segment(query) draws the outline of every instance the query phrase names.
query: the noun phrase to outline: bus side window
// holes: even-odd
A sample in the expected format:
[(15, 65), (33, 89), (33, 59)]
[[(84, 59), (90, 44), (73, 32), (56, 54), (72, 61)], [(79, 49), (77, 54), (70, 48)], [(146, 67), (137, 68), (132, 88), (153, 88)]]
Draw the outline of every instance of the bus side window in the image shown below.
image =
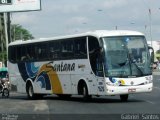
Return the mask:
[(36, 52), (37, 50), (37, 56), (38, 60), (43, 60), (41, 61), (46, 60), (48, 59), (48, 57), (47, 48), (48, 50), (47, 45), (47, 43), (40, 43), (36, 46), (38, 46)]
[(17, 46), (16, 49), (17, 56), (16, 57), (16, 62), (20, 62), (22, 57), (21, 50), (21, 46)]
[(54, 60), (55, 59), (60, 59), (60, 42), (56, 41), (53, 41), (49, 43), (49, 58)]
[(16, 50), (16, 46), (10, 46), (8, 50), (9, 50), (8, 54), (9, 52), (8, 57), (8, 58), (10, 62), (15, 63), (16, 61), (16, 57), (17, 55)]
[(21, 46), (21, 61), (28, 61), (28, 59), (27, 46), (25, 45), (23, 46)]
[(103, 73), (102, 60), (101, 52), (102, 48), (100, 48), (99, 43), (97, 38), (93, 37), (88, 37), (89, 42), (88, 40), (89, 48), (89, 56), (91, 67), (93, 71), (95, 74), (95, 75), (99, 76), (103, 76)]
[(61, 45), (62, 45), (61, 54), (63, 59), (72, 59), (74, 57), (73, 52), (74, 54), (73, 45), (74, 47), (73, 40), (71, 39), (67, 40), (62, 41), (64, 40), (62, 40)]
[(32, 46), (34, 45), (27, 45), (26, 48), (26, 53), (27, 61), (33, 61), (33, 47)]
[(80, 38), (75, 38), (76, 40), (74, 42), (74, 52), (75, 50), (74, 54), (75, 52), (75, 58), (87, 58), (87, 50), (86, 41), (86, 37), (82, 37)]

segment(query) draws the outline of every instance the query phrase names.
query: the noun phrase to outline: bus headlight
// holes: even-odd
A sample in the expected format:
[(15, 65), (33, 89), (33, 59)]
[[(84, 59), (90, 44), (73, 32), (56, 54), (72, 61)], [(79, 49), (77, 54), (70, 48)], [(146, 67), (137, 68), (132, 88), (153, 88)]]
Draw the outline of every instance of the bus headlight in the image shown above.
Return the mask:
[(147, 83), (152, 83), (152, 76), (146, 76), (145, 78), (147, 81)]
[(146, 78), (145, 76), (146, 80), (152, 80), (152, 76), (146, 76)]
[(106, 82), (107, 85), (112, 86), (118, 86), (115, 84), (110, 82)]

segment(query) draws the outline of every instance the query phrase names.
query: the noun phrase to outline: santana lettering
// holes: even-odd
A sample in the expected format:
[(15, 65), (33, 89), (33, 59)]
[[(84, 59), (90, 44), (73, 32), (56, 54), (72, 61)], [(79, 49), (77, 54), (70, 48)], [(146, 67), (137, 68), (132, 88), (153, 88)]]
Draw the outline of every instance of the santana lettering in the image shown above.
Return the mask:
[(53, 69), (54, 67), (54, 70), (58, 72), (59, 71), (63, 72), (64, 71), (75, 71), (75, 63), (69, 64), (61, 62), (61, 64), (54, 64)]

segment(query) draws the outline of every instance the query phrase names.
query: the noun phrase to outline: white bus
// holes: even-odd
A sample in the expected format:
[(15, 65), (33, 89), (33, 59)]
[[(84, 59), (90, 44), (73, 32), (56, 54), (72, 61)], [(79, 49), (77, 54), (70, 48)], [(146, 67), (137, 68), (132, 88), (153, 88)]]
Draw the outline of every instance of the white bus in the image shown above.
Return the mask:
[(144, 34), (134, 31), (122, 31), (118, 30), (114, 31), (98, 30), (81, 34), (71, 35), (59, 37), (47, 38), (35, 40), (21, 41), (14, 42), (9, 44), (8, 54), (9, 64), (9, 71), (10, 79), (13, 84), (17, 86), (17, 91), (23, 93), (27, 93), (29, 99), (33, 99), (48, 94), (55, 94), (62, 97), (69, 97), (72, 95), (82, 95), (85, 101), (93, 96), (120, 95), (120, 99), (123, 101), (128, 101), (128, 95), (134, 93), (151, 92), (153, 87), (152, 74), (151, 63), (152, 61), (148, 46)]

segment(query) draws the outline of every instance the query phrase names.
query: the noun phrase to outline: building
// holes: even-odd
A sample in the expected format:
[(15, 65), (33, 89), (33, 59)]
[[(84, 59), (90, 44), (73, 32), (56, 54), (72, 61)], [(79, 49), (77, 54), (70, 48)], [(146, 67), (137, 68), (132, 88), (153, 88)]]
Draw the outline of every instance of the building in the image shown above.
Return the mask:
[(147, 41), (148, 45), (152, 47), (153, 47), (154, 51), (157, 52), (155, 51), (160, 50), (160, 40), (156, 40), (152, 41)]
[[(154, 51), (154, 52), (155, 60), (154, 58), (155, 62), (159, 62), (160, 64), (160, 40), (156, 40), (158, 41), (147, 41), (147, 42), (149, 46), (153, 47)], [(152, 42), (152, 43), (151, 44), (151, 42)]]

